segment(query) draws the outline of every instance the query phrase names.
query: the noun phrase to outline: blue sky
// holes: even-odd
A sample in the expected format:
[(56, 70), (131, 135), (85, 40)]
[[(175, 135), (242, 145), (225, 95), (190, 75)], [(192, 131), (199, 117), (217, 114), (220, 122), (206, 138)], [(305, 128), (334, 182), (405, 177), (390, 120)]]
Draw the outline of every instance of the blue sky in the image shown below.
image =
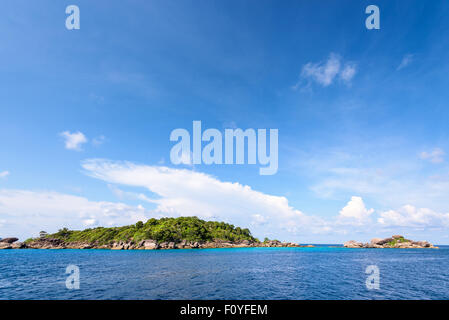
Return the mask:
[[(42, 229), (52, 232), (64, 226), (75, 228), (102, 225), (122, 225), (155, 216), (196, 215), (249, 227), (257, 237), (267, 236), (291, 241), (333, 243), (351, 239), (362, 240), (399, 233), (414, 239), (448, 244), (449, 210), (448, 122), (449, 42), (447, 37), (449, 5), (446, 1), (375, 1), (156, 1), (93, 1), (6, 1), (0, 4), (0, 213), (0, 236), (34, 237)], [(279, 170), (275, 176), (260, 176), (258, 165), (215, 165), (175, 166), (170, 163), (170, 132), (183, 127), (191, 132), (193, 120), (201, 120), (204, 128), (274, 128), (279, 130)], [(81, 30), (67, 30), (65, 8), (71, 4), (79, 5), (81, 13)], [(367, 30), (365, 9), (371, 3), (380, 7), (380, 30)]]

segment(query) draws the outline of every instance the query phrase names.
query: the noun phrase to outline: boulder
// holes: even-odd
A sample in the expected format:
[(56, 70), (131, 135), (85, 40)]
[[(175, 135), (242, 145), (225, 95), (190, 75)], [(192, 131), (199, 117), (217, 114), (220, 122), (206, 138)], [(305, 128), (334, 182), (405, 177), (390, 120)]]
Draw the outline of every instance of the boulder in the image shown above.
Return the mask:
[(55, 247), (59, 247), (63, 245), (62, 241), (60, 239), (46, 238), (38, 238), (40, 239), (36, 239), (26, 245), (30, 248), (41, 249), (47, 249)]
[(5, 238), (0, 240), (1, 243), (6, 243), (11, 244), (19, 240), (17, 239), (19, 238), (11, 237), (9, 238)]
[(16, 242), (11, 244), (12, 249), (19, 249), (26, 248), (26, 245), (24, 243), (20, 242)]
[(120, 242), (116, 243), (118, 242), (114, 242), (112, 245), (111, 249), (114, 250), (123, 250), (123, 246), (121, 240)]
[(5, 242), (0, 242), (0, 249), (12, 249), (12, 247), (9, 243)]
[(159, 244), (160, 248), (163, 249), (167, 249), (168, 247), (168, 242), (163, 242)]
[(429, 242), (425, 241), (418, 241), (418, 245), (422, 247), (427, 248), (432, 246)]
[(365, 245), (362, 243), (358, 242), (354, 240), (351, 240), (346, 242), (342, 245), (345, 247), (350, 248), (361, 248)]
[(157, 241), (153, 240), (145, 240), (143, 243), (143, 245), (144, 249), (149, 250), (154, 250), (159, 249), (159, 245), (158, 245)]
[(204, 245), (203, 243), (203, 248), (217, 248), (217, 243), (211, 241), (207, 241)]
[(386, 238), (378, 242), (379, 245), (384, 245), (390, 242), (394, 241), (394, 240), (391, 236), (390, 238)]
[(378, 245), (383, 244), (383, 240), (385, 239), (379, 238), (373, 238), (373, 240), (372, 238), (370, 242), (371, 244), (372, 245)]

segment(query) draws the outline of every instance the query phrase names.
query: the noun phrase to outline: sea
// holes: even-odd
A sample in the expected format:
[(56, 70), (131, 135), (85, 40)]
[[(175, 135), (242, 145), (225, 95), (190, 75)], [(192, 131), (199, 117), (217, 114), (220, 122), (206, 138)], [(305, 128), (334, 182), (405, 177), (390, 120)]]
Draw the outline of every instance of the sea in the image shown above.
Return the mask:
[(33, 249), (11, 250), (0, 250), (0, 299), (126, 299), (227, 299), (263, 300), (268, 299), (316, 300), (369, 299), (449, 299), (449, 246), (442, 246), (438, 249), (350, 249), (335, 245), (319, 245), (312, 248), (242, 248), (220, 249), (144, 250), (121, 251), (92, 249), (38, 250)]

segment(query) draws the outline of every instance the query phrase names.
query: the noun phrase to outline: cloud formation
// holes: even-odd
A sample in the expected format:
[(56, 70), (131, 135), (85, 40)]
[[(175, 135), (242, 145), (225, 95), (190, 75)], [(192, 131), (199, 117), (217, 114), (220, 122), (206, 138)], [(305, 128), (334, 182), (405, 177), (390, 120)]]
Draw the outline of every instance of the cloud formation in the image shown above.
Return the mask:
[(97, 159), (84, 161), (82, 165), (88, 175), (112, 184), (118, 184), (135, 187), (143, 187), (155, 194), (157, 198), (146, 200), (156, 205), (155, 213), (176, 216), (190, 216), (195, 215), (202, 218), (227, 221), (247, 227), (253, 225), (257, 227), (269, 223), (271, 228), (276, 228), (293, 231), (305, 229), (309, 232), (323, 232), (326, 223), (317, 217), (308, 216), (289, 205), (287, 198), (267, 194), (254, 190), (249, 186), (234, 182), (223, 182), (209, 175), (186, 169), (176, 169), (160, 166), (139, 165), (128, 162), (119, 162)]
[[(147, 220), (150, 216), (150, 212), (141, 206), (132, 206), (122, 203), (118, 203), (102, 201), (91, 201), (83, 197), (47, 191), (10, 190), (0, 189), (0, 215), (2, 222), (0, 225), (0, 233), (3, 237), (10, 236), (37, 236), (37, 233), (42, 229), (49, 232), (55, 232), (62, 227), (66, 227), (74, 229), (83, 229), (87, 227), (97, 226), (117, 226), (131, 224), (141, 220)], [(14, 231), (14, 235), (9, 233)]]
[(430, 227), (445, 228), (449, 227), (449, 213), (437, 213), (430, 209), (426, 208), (417, 208), (411, 205), (406, 205), (397, 210), (389, 210), (381, 213), (378, 222), (382, 225), (388, 226), (405, 227)]
[(426, 160), (428, 160), (433, 163), (440, 163), (444, 162), (444, 157), (445, 153), (442, 149), (438, 148), (436, 148), (430, 152), (421, 152), (420, 154), (420, 158)]
[[(302, 67), (301, 75), (301, 79), (307, 81), (308, 81), (309, 86), (312, 81), (324, 87), (326, 87), (330, 85), (338, 78), (347, 84), (349, 84), (356, 73), (356, 65), (353, 63), (343, 62), (341, 57), (337, 54), (331, 53), (328, 59), (324, 62), (313, 63), (309, 62)], [(296, 89), (300, 87), (302, 80), (293, 87)]]
[[(187, 169), (175, 169), (162, 166), (153, 166), (97, 159), (83, 161), (82, 166), (87, 175), (106, 182), (111, 191), (118, 197), (120, 202), (92, 201), (84, 197), (49, 191), (37, 191), (0, 189), (0, 233), (4, 236), (34, 236), (43, 229), (52, 233), (63, 227), (78, 229), (99, 226), (117, 226), (130, 224), (153, 217), (172, 216), (197, 216), (204, 219), (224, 221), (243, 227), (249, 227), (257, 237), (275, 237), (290, 241), (296, 241), (300, 238), (342, 236), (348, 233), (361, 232), (376, 236), (383, 231), (406, 227), (409, 230), (429, 227), (442, 229), (449, 227), (449, 213), (441, 213), (425, 208), (418, 208), (408, 204), (396, 210), (376, 211), (367, 207), (361, 196), (352, 196), (338, 213), (327, 218), (306, 214), (290, 205), (286, 197), (267, 194), (236, 182), (224, 182), (210, 175)], [(147, 209), (142, 204), (130, 205), (122, 202), (126, 200), (146, 204)], [(121, 190), (120, 186), (133, 188), (133, 192)], [(147, 192), (135, 192), (135, 187), (140, 187)]]
[(8, 176), (10, 173), (9, 171), (3, 171), (1, 172), (0, 173), (0, 178), (4, 178)]
[(374, 209), (367, 209), (361, 197), (353, 196), (347, 204), (339, 213), (337, 220), (338, 222), (343, 224), (360, 225), (366, 224), (371, 222), (370, 216), (374, 211)]
[(81, 151), (81, 145), (87, 142), (88, 141), (86, 137), (83, 133), (79, 132), (70, 133), (69, 131), (65, 131), (59, 134), (65, 139), (65, 148), (69, 150)]

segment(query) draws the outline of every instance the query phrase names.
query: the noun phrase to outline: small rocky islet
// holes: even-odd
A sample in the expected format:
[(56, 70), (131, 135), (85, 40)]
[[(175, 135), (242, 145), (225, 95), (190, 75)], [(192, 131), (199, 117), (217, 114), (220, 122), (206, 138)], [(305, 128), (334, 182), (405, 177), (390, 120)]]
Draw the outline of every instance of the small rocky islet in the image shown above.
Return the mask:
[(6, 238), (0, 240), (0, 249), (97, 249), (130, 250), (189, 249), (214, 248), (237, 248), (260, 247), (314, 247), (310, 245), (302, 245), (290, 242), (283, 242), (266, 238), (263, 242), (252, 236), (250, 231), (224, 222), (205, 221), (195, 217), (149, 219), (146, 223), (140, 221), (133, 225), (107, 228), (101, 227), (86, 229), (81, 231), (64, 228), (53, 234), (41, 231), (39, 237), (29, 239), (24, 242), (18, 242), (18, 238)]
[(368, 243), (364, 243), (353, 240), (348, 241), (343, 244), (344, 247), (349, 248), (400, 248), (404, 249), (423, 248), (428, 248), (439, 249), (437, 247), (427, 241), (415, 241), (407, 239), (401, 235), (394, 235), (387, 238), (374, 238)]

